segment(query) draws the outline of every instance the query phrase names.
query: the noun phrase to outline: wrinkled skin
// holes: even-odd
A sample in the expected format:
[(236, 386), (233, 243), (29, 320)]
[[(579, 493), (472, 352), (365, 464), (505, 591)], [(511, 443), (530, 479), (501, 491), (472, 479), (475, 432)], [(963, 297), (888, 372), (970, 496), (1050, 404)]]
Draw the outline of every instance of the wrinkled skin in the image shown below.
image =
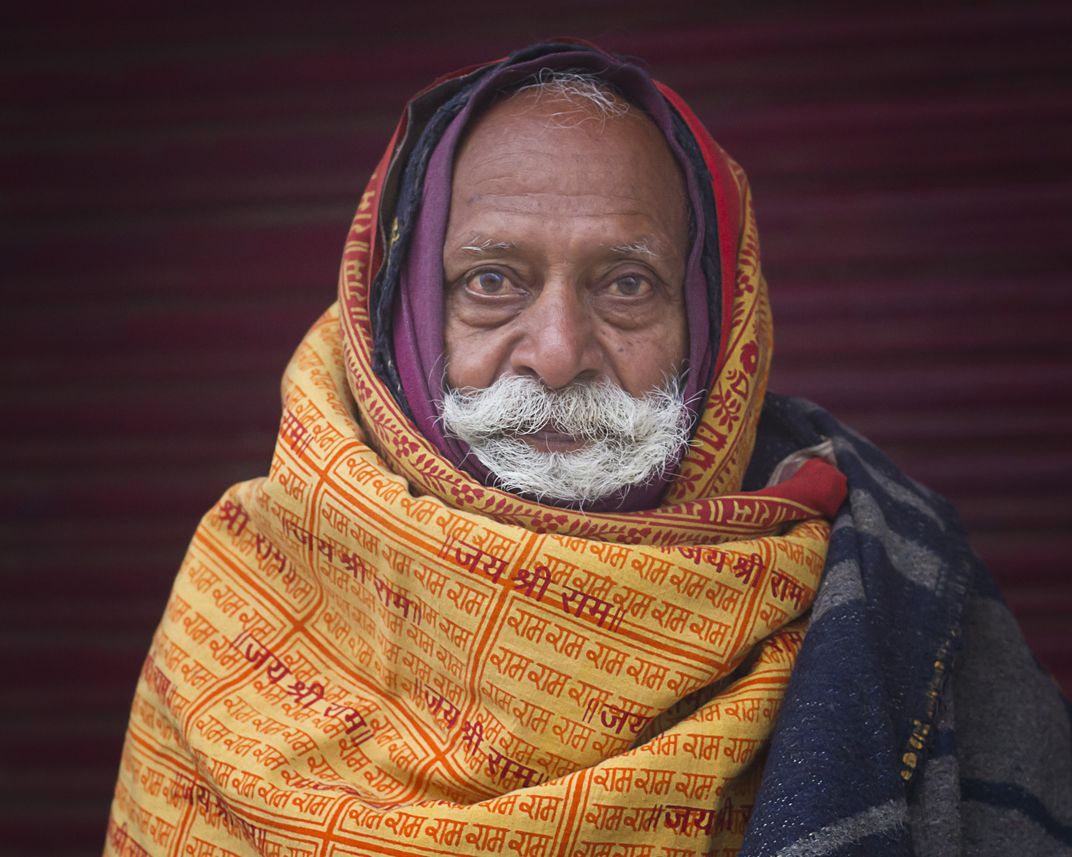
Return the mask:
[[(576, 381), (611, 381), (639, 398), (682, 370), (688, 349), (683, 285), (688, 249), (687, 201), (682, 175), (659, 129), (634, 106), (624, 116), (606, 117), (552, 95), (523, 92), (493, 107), (476, 122), (456, 155), (449, 221), (443, 249), (446, 297), (447, 384), (455, 388), (484, 388), (506, 373), (536, 376), (552, 391)], [(579, 441), (549, 429), (526, 438), (532, 445), (551, 452), (578, 449)]]

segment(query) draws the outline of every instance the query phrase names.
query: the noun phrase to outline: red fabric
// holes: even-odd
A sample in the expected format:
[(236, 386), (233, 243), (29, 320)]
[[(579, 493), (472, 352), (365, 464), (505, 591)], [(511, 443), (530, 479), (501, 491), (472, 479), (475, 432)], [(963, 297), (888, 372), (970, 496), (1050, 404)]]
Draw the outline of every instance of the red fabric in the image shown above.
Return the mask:
[(834, 466), (821, 459), (815, 458), (806, 461), (790, 478), (779, 484), (758, 490), (754, 493), (761, 496), (777, 497), (806, 505), (816, 510), (821, 517), (833, 519), (847, 495), (847, 482), (845, 476)]
[[(712, 173), (716, 209), (719, 213), (719, 225), (741, 223), (738, 195), (726, 152), (712, 138), (708, 131), (680, 96), (664, 84), (658, 83), (659, 88), (683, 118), (699, 144), (705, 159)], [(736, 258), (739, 236), (724, 228), (719, 229), (720, 254), (723, 282), (727, 284), (732, 283), (736, 274)], [(723, 324), (720, 331), (720, 342), (716, 364), (716, 372), (722, 367), (728, 345), (728, 324)], [(730, 288), (724, 288), (721, 318), (728, 319), (731, 311), (732, 295)]]

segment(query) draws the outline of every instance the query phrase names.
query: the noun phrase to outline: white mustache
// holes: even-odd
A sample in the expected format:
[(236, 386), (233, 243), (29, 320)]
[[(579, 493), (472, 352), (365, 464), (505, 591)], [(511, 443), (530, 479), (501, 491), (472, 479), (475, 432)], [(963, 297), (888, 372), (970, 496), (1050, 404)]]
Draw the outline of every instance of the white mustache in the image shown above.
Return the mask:
[[(676, 463), (688, 440), (690, 417), (678, 382), (672, 381), (639, 399), (610, 382), (577, 383), (553, 392), (532, 376), (507, 375), (481, 391), (446, 390), (441, 409), (445, 429), (468, 444), (476, 457), (495, 475), (504, 489), (536, 497), (581, 504), (601, 499), (661, 476)], [(549, 429), (588, 443), (575, 452), (545, 452), (532, 448), (521, 437)]]

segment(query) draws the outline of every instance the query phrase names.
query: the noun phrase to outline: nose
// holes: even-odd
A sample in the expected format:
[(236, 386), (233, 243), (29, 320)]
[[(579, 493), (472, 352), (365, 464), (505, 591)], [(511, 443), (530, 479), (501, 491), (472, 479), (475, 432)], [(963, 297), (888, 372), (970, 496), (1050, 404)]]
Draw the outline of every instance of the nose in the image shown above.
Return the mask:
[(595, 321), (582, 296), (570, 284), (563, 282), (550, 282), (545, 284), (538, 298), (525, 312), (525, 329), (510, 356), (511, 369), (514, 373), (536, 377), (549, 389), (560, 389), (577, 380), (598, 380), (603, 369), (602, 352), (596, 338)]

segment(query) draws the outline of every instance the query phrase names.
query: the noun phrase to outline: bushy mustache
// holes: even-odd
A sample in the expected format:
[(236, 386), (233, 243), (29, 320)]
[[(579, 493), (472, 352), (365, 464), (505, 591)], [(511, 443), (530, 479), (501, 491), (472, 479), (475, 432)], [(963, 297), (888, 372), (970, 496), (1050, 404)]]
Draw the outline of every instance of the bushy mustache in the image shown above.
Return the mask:
[[(537, 497), (582, 504), (626, 491), (630, 487), (661, 477), (679, 458), (688, 441), (690, 418), (678, 380), (672, 380), (638, 399), (610, 382), (579, 382), (558, 390), (549, 390), (537, 378), (507, 374), (485, 389), (470, 391), (447, 389), (441, 407), (442, 421), (448, 432), (466, 442), (476, 457), (495, 475), (504, 489)], [(547, 430), (560, 432), (587, 443), (574, 452), (542, 452), (519, 438)]]
[(461, 439), (493, 437), (497, 435), (526, 435), (549, 429), (562, 432), (584, 440), (598, 440), (615, 437), (643, 439), (678, 427), (680, 409), (683, 403), (679, 383), (671, 381), (642, 398), (635, 398), (620, 387), (608, 382), (578, 382), (559, 390), (551, 390), (531, 376), (506, 375), (500, 378), (491, 386), (480, 390), (464, 392), (452, 389), (447, 390), (442, 407), (443, 420)]

